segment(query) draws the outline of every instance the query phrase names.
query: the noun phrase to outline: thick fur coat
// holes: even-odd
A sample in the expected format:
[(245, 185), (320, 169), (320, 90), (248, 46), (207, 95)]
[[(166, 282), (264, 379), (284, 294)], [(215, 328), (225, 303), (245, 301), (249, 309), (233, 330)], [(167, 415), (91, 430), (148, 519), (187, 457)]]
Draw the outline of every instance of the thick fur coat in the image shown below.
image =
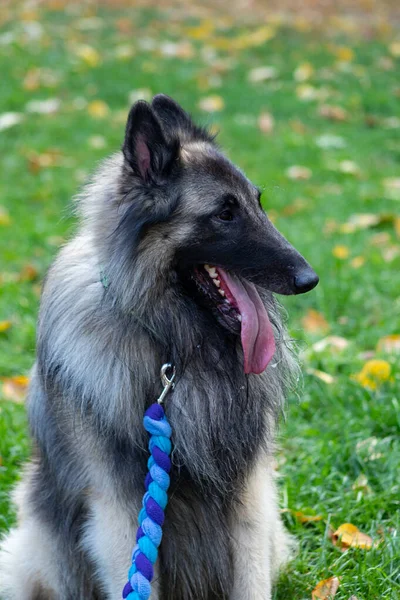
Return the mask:
[[(60, 251), (45, 280), (38, 325), (37, 354), (29, 392), (29, 418), (34, 447), (33, 456), (15, 493), (19, 522), (2, 543), (0, 554), (0, 596), (5, 600), (116, 600), (121, 598), (134, 542), (147, 462), (147, 435), (142, 426), (143, 411), (160, 395), (160, 366), (167, 361), (176, 365), (176, 386), (166, 403), (166, 411), (173, 430), (172, 481), (152, 600), (268, 600), (277, 570), (288, 556), (288, 543), (278, 513), (272, 461), (275, 425), (288, 384), (296, 372), (282, 320), (271, 290), (290, 294), (286, 263), (309, 267), (273, 227), (259, 207), (254, 186), (222, 154), (205, 131), (195, 126), (185, 112), (167, 97), (156, 97), (151, 106), (141, 102), (134, 106), (129, 119), (123, 151), (107, 160), (78, 199), (80, 222), (78, 234)], [(244, 374), (241, 338), (224, 328), (207, 308), (193, 297), (185, 282), (192, 265), (204, 262), (216, 263), (252, 279), (268, 311), (276, 343), (276, 353), (263, 374)], [(206, 220), (226, 194), (235, 195), (247, 220), (242, 232), (224, 233), (219, 223)], [(275, 257), (269, 267), (262, 264), (264, 235), (274, 247)]]

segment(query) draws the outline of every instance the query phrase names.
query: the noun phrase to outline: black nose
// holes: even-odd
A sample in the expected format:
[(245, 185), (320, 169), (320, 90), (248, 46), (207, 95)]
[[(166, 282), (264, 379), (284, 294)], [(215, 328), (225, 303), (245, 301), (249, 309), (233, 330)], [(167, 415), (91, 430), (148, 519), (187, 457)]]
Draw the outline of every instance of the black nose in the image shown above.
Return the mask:
[(305, 269), (301, 271), (295, 276), (294, 281), (295, 293), (299, 294), (307, 292), (313, 289), (319, 283), (319, 278), (317, 274), (311, 269)]

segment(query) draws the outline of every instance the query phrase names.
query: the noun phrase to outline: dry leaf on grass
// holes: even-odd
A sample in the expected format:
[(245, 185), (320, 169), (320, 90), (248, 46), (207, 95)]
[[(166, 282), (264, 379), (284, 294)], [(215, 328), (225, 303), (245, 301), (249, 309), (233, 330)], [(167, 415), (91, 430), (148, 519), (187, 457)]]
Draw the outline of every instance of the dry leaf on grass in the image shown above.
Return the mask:
[(319, 515), (307, 515), (300, 511), (292, 511), (292, 513), (300, 523), (305, 524), (313, 522), (317, 522), (322, 521), (323, 517)]
[(26, 397), (27, 389), (29, 381), (28, 377), (21, 375), (8, 378), (3, 378), (2, 383), (2, 396), (7, 400), (17, 403), (23, 403)]
[(88, 112), (91, 117), (100, 119), (104, 118), (108, 115), (109, 111), (109, 107), (108, 106), (104, 101), (100, 100), (94, 100), (88, 104), (87, 109)]
[(382, 337), (378, 342), (377, 347), (377, 351), (389, 353), (396, 353), (396, 354), (400, 353), (400, 334), (392, 334)]
[(1, 206), (0, 207), (0, 226), (9, 226), (11, 223), (11, 219), (9, 215), (8, 211), (5, 207)]
[(27, 112), (41, 114), (43, 115), (48, 114), (53, 114), (57, 112), (61, 105), (61, 101), (57, 98), (49, 98), (45, 100), (33, 100), (27, 103), (25, 108)]
[(224, 101), (222, 97), (217, 95), (213, 95), (202, 98), (199, 103), (199, 108), (206, 112), (217, 112), (223, 110), (225, 105)]
[(248, 80), (253, 83), (257, 83), (269, 80), (276, 78), (277, 74), (277, 69), (273, 66), (262, 66), (260, 67), (256, 67), (250, 70), (248, 76)]
[(328, 336), (321, 340), (320, 340), (312, 345), (313, 350), (318, 353), (323, 351), (327, 349), (331, 350), (335, 352), (340, 352), (347, 348), (349, 344), (348, 340), (342, 337), (338, 336)]
[(267, 112), (263, 112), (265, 113), (261, 113), (258, 119), (258, 126), (261, 132), (265, 134), (269, 134), (273, 132), (274, 126), (274, 120), (273, 116), (269, 113)]
[(332, 535), (332, 540), (335, 546), (339, 547), (342, 551), (352, 547), (368, 550), (372, 548), (373, 544), (372, 538), (366, 534), (362, 533), (356, 526), (350, 523), (344, 523)]
[(332, 375), (323, 371), (316, 369), (308, 368), (307, 371), (308, 374), (312, 375), (327, 384), (330, 385), (334, 383), (335, 379)]
[(0, 333), (6, 332), (7, 331), (11, 328), (12, 324), (11, 321), (7, 320), (3, 320), (5, 321), (0, 321)]
[(297, 165), (293, 165), (287, 169), (286, 174), (289, 179), (296, 180), (307, 180), (311, 178), (312, 174), (312, 170), (306, 167)]
[(300, 64), (295, 70), (294, 73), (294, 79), (299, 82), (303, 82), (309, 79), (314, 73), (314, 68), (311, 63), (307, 62)]
[(320, 116), (329, 120), (336, 121), (348, 121), (348, 114), (346, 110), (340, 106), (324, 104), (319, 107), (318, 112)]
[(337, 245), (332, 249), (332, 253), (334, 257), (340, 260), (344, 260), (348, 258), (350, 253), (350, 251), (348, 247), (343, 245)]
[(320, 581), (312, 592), (312, 600), (332, 600), (336, 594), (340, 584), (339, 577), (332, 577), (325, 580)]
[(2, 131), (14, 126), (18, 124), (23, 120), (24, 116), (22, 113), (14, 112), (7, 112), (0, 115), (0, 131)]
[(323, 314), (314, 309), (309, 309), (305, 315), (302, 320), (302, 325), (305, 331), (309, 333), (324, 333), (328, 331), (330, 327)]
[(26, 264), (22, 269), (20, 273), (19, 272), (18, 281), (21, 282), (30, 282), (35, 281), (38, 277), (39, 273), (36, 267), (30, 264)]

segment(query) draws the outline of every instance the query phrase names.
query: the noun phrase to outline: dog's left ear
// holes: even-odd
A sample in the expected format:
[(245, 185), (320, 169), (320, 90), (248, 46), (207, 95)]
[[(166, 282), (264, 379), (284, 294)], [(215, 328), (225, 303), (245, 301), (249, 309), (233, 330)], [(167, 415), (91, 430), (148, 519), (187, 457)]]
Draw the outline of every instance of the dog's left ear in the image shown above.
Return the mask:
[(125, 158), (136, 176), (145, 182), (157, 180), (164, 178), (168, 175), (178, 155), (179, 149), (179, 143), (177, 139), (166, 140), (160, 124), (148, 102), (138, 101), (130, 110), (126, 127), (125, 139), (122, 149)]

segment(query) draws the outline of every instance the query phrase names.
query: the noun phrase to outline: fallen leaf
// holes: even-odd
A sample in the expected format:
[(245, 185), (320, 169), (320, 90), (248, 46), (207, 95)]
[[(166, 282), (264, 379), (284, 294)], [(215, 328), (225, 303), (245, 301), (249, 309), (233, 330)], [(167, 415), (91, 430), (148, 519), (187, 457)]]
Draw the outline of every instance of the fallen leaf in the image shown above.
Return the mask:
[(312, 375), (327, 384), (330, 385), (334, 383), (335, 379), (333, 376), (323, 371), (316, 369), (308, 368), (307, 371), (308, 374)]
[(323, 314), (314, 309), (309, 309), (306, 314), (302, 319), (302, 325), (305, 330), (309, 333), (313, 333), (314, 334), (319, 333), (323, 333), (328, 331), (330, 327)]
[(89, 146), (95, 149), (102, 149), (106, 147), (106, 141), (104, 137), (100, 135), (95, 135), (88, 138), (88, 142)]
[(309, 203), (307, 199), (299, 197), (294, 200), (293, 203), (288, 205), (283, 208), (282, 213), (283, 215), (287, 216), (291, 216), (300, 212), (304, 210), (308, 207)]
[(48, 151), (38, 154), (33, 152), (28, 155), (28, 167), (31, 172), (36, 174), (42, 169), (53, 167), (61, 164), (61, 152), (57, 149), (49, 149)]
[(332, 600), (336, 594), (340, 584), (339, 578), (335, 577), (330, 577), (330, 578), (320, 581), (312, 592), (312, 600)]
[(397, 58), (398, 57), (400, 57), (400, 41), (393, 41), (389, 46), (389, 50), (392, 55)]
[(0, 206), (0, 226), (9, 226), (11, 223), (11, 219), (8, 212), (6, 208), (2, 206)]
[(349, 160), (344, 160), (339, 163), (339, 171), (346, 174), (358, 176), (360, 173), (360, 169), (358, 165), (353, 161)]
[(7, 331), (11, 328), (12, 324), (11, 321), (7, 320), (3, 320), (5, 321), (0, 321), (0, 333), (6, 332)]
[(337, 48), (335, 51), (336, 57), (337, 57), (339, 61), (348, 62), (353, 60), (354, 58), (354, 53), (352, 49), (351, 48), (342, 46), (342, 47)]
[(39, 274), (38, 271), (35, 266), (34, 266), (30, 264), (26, 264), (22, 269), (18, 277), (18, 281), (23, 282), (29, 282), (33, 281), (37, 279)]
[(371, 537), (361, 532), (357, 527), (350, 523), (345, 523), (338, 528), (332, 535), (332, 540), (334, 544), (343, 550), (353, 547), (359, 548), (367, 550), (371, 549), (373, 545), (373, 541)]
[(337, 245), (332, 249), (332, 253), (334, 257), (340, 260), (344, 260), (348, 258), (350, 253), (350, 251), (348, 247), (343, 245)]
[(320, 340), (312, 345), (313, 350), (318, 353), (323, 351), (327, 349), (332, 350), (336, 352), (341, 352), (349, 346), (349, 341), (343, 337), (337, 336), (328, 336), (321, 340)]
[(24, 116), (22, 113), (12, 112), (7, 112), (0, 115), (0, 131), (2, 131), (12, 127), (18, 124), (23, 120)]
[(309, 84), (301, 84), (296, 87), (296, 94), (299, 99), (306, 102), (315, 100), (320, 97), (320, 91), (316, 88)]
[(17, 403), (23, 403), (25, 399), (29, 382), (29, 378), (21, 375), (8, 378), (2, 378), (3, 385), (2, 386), (2, 394), (5, 399)]
[(263, 112), (265, 113), (261, 113), (258, 119), (258, 126), (261, 132), (265, 134), (269, 134), (273, 132), (274, 126), (274, 120), (273, 116), (269, 113), (267, 112)]
[(273, 66), (259, 66), (261, 67), (256, 67), (250, 70), (248, 76), (248, 80), (253, 83), (257, 83), (273, 79), (277, 77), (277, 69)]
[(50, 98), (45, 100), (33, 100), (27, 103), (25, 108), (27, 112), (31, 113), (44, 114), (52, 114), (56, 113), (59, 109), (61, 104), (60, 100), (57, 98)]
[(292, 511), (292, 513), (300, 523), (304, 524), (321, 521), (323, 517), (319, 515), (307, 515), (300, 511)]
[(312, 170), (307, 167), (297, 165), (293, 165), (287, 169), (286, 174), (289, 179), (296, 180), (306, 180), (310, 179), (312, 175)]
[(368, 480), (365, 474), (361, 473), (357, 478), (353, 484), (351, 488), (355, 491), (361, 492), (366, 495), (370, 494), (373, 492), (368, 484)]
[(400, 177), (395, 177), (391, 178), (387, 178), (382, 181), (385, 193), (389, 199), (400, 200)]
[(346, 141), (341, 137), (336, 135), (328, 134), (319, 136), (316, 140), (316, 145), (323, 149), (340, 149), (346, 147)]
[(368, 389), (375, 390), (381, 385), (391, 379), (391, 366), (387, 361), (379, 359), (371, 359), (366, 362), (360, 372), (352, 376), (352, 379), (360, 383), (364, 387)]
[(295, 70), (293, 75), (295, 80), (299, 82), (303, 82), (308, 80), (314, 73), (314, 67), (309, 62), (305, 62), (298, 66)]
[(101, 60), (100, 55), (96, 49), (88, 45), (81, 45), (76, 48), (75, 51), (76, 56), (82, 60), (86, 65), (92, 68), (96, 67), (100, 64)]
[(88, 112), (91, 117), (99, 119), (105, 118), (108, 114), (109, 112), (109, 108), (107, 104), (103, 101), (101, 100), (94, 100), (88, 104), (87, 109)]
[(329, 120), (336, 121), (344, 121), (348, 120), (348, 114), (346, 110), (340, 106), (324, 104), (319, 107), (318, 112), (320, 116)]
[(393, 214), (389, 213), (383, 213), (379, 214), (375, 213), (358, 213), (350, 216), (349, 220), (340, 227), (340, 233), (352, 233), (356, 231), (375, 227), (384, 224), (395, 223), (397, 217)]
[(225, 105), (224, 101), (222, 97), (217, 95), (213, 95), (202, 98), (199, 103), (199, 108), (206, 112), (217, 112), (223, 110)]
[(377, 351), (380, 352), (393, 353), (400, 354), (400, 334), (390, 334), (392, 335), (387, 335), (381, 338), (378, 342), (377, 347)]
[(365, 257), (361, 256), (356, 256), (358, 257), (354, 257), (350, 262), (350, 266), (351, 264), (352, 268), (357, 269), (361, 268), (365, 263)]

